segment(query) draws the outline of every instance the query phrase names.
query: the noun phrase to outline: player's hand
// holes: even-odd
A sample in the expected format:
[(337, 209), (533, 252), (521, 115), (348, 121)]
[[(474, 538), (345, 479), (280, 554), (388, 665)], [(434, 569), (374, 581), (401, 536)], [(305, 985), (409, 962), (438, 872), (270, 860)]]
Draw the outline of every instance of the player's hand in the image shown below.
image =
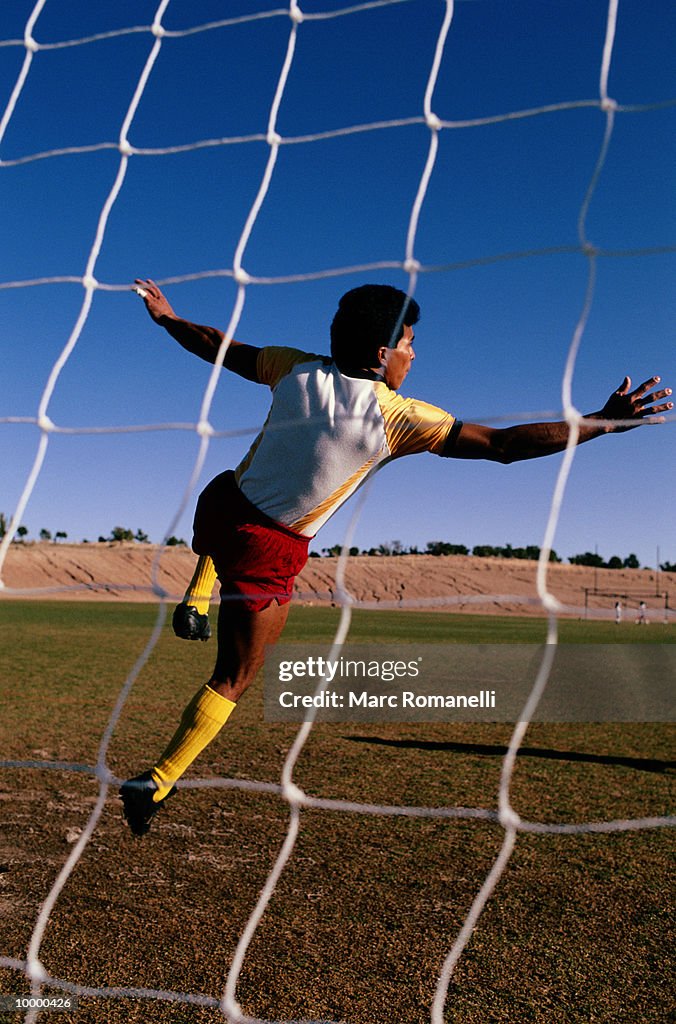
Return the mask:
[(673, 401), (661, 402), (673, 393), (671, 388), (652, 390), (662, 379), (658, 376), (654, 376), (631, 391), (631, 378), (625, 377), (619, 388), (611, 395), (598, 416), (603, 419), (624, 421), (635, 420), (635, 424), (620, 424), (610, 428), (611, 432), (620, 432), (628, 430), (646, 420), (653, 423), (663, 422), (664, 418), (658, 414), (672, 410)]
[(143, 299), (147, 310), (152, 319), (157, 323), (161, 323), (164, 317), (175, 318), (175, 314), (171, 306), (157, 285), (150, 279), (144, 280), (135, 278), (134, 289)]

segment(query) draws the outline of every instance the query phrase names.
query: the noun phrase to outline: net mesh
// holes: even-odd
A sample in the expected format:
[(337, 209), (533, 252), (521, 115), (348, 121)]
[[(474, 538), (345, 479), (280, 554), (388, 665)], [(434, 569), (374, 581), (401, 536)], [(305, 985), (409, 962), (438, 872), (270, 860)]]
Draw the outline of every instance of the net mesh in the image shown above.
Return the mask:
[[(51, 149), (0, 161), (0, 169), (74, 156), (107, 149), (120, 154), (116, 172), (99, 214), (83, 273), (0, 282), (1, 289), (39, 288), (72, 283), (82, 286), (82, 302), (70, 334), (54, 362), (34, 417), (1, 417), (0, 424), (25, 423), (38, 429), (38, 447), (7, 531), (0, 544), (0, 574), (12, 540), (30, 502), (55, 435), (170, 430), (193, 431), (200, 441), (181, 502), (165, 532), (169, 538), (193, 497), (212, 439), (239, 433), (218, 431), (210, 419), (216, 384), (228, 342), (237, 330), (250, 288), (385, 270), (405, 273), (408, 293), (413, 296), (420, 276), (549, 253), (577, 252), (586, 256), (587, 280), (585, 299), (568, 350), (562, 382), (563, 413), (570, 426), (570, 437), (552, 496), (537, 573), (537, 600), (547, 615), (547, 635), (542, 662), (503, 760), (496, 808), (391, 806), (324, 799), (307, 794), (294, 782), (294, 772), (314, 724), (314, 713), (308, 713), (286, 757), (279, 784), (224, 778), (183, 782), (184, 787), (238, 788), (270, 793), (289, 805), (288, 832), (235, 951), (221, 1000), (195, 993), (129, 988), (89, 988), (50, 975), (39, 957), (54, 906), (92, 838), (112, 786), (119, 783), (108, 767), (107, 755), (113, 734), (131, 689), (158, 642), (166, 619), (167, 595), (159, 582), (160, 550), (153, 569), (153, 590), (158, 600), (156, 623), (141, 655), (129, 671), (102, 736), (95, 765), (24, 760), (0, 762), (4, 768), (36, 768), (89, 773), (98, 780), (98, 796), (88, 820), (41, 907), (24, 961), (0, 955), (0, 965), (25, 974), (37, 996), (45, 984), (85, 996), (152, 999), (219, 1008), (230, 1022), (255, 1021), (244, 1013), (237, 1000), (237, 987), (247, 952), (279, 879), (294, 853), (302, 812), (309, 807), (350, 814), (492, 821), (504, 832), (502, 847), (482, 884), (442, 966), (430, 1012), (433, 1024), (442, 1023), (450, 979), (484, 908), (500, 880), (521, 833), (605, 833), (656, 828), (676, 824), (674, 817), (655, 817), (556, 824), (525, 820), (514, 811), (510, 797), (515, 760), (550, 675), (557, 644), (560, 603), (548, 587), (549, 558), (574, 457), (580, 418), (572, 398), (572, 376), (593, 302), (598, 260), (612, 256), (652, 254), (674, 248), (610, 251), (594, 247), (587, 234), (587, 216), (601, 176), (617, 115), (653, 110), (663, 104), (620, 106), (608, 92), (619, 0), (609, 0), (597, 96), (462, 121), (445, 120), (435, 111), (435, 89), (454, 15), (453, 0), (439, 6), (442, 13), (420, 113), (413, 117), (351, 125), (307, 135), (283, 137), (278, 130), (278, 113), (292, 72), (298, 37), (308, 22), (348, 17), (369, 9), (401, 4), (407, 0), (382, 0), (319, 13), (305, 13), (295, 0), (287, 6), (171, 31), (162, 25), (170, 0), (158, 4), (152, 23), (51, 43), (40, 43), (39, 19), (49, 0), (38, 0), (28, 19), (22, 39), (0, 39), (0, 48), (24, 48), (24, 59), (0, 123), (1, 144), (35, 65), (51, 50), (78, 47), (133, 34), (149, 39), (149, 50), (116, 138), (92, 145)], [(268, 144), (266, 163), (229, 266), (165, 279), (160, 284), (179, 283), (212, 277), (231, 278), (237, 292), (226, 328), (226, 340), (206, 385), (197, 422), (158, 422), (108, 427), (63, 427), (51, 418), (50, 407), (63, 370), (74, 352), (99, 292), (125, 291), (130, 284), (97, 280), (97, 266), (113, 209), (122, 198), (132, 157), (161, 156), (211, 147), (244, 145), (254, 141)], [(599, 111), (604, 118), (604, 133), (577, 221), (578, 245), (505, 253), (452, 264), (423, 265), (416, 256), (416, 241), (420, 218), (434, 173), (442, 133), (545, 116), (584, 107)], [(254, 276), (245, 269), (248, 243), (273, 181), (281, 148), (351, 135), (403, 128), (412, 125), (425, 125), (429, 132), (427, 155), (410, 211), (402, 258), (272, 277)], [(161, 49), (176, 40), (272, 17), (288, 21), (288, 39), (264, 133), (203, 139), (163, 148), (139, 148), (128, 141), (136, 113)], [(334, 595), (342, 610), (329, 659), (336, 659), (348, 636), (354, 600), (345, 582), (348, 552), (369, 489), (365, 487), (355, 505), (339, 561)], [(2, 583), (4, 597), (30, 593), (29, 589), (15, 590)], [(38, 1011), (30, 1010), (25, 1020), (35, 1021)]]

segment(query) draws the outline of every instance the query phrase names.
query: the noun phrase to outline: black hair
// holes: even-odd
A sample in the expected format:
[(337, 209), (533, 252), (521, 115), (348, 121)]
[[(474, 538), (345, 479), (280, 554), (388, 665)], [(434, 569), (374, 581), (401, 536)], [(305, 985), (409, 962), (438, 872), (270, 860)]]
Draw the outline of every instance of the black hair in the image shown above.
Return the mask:
[(379, 366), (378, 353), (382, 347), (394, 346), (401, 337), (404, 325), (412, 326), (420, 319), (420, 309), (418, 303), (394, 286), (369, 284), (355, 288), (343, 295), (331, 325), (331, 356), (340, 370), (359, 369)]

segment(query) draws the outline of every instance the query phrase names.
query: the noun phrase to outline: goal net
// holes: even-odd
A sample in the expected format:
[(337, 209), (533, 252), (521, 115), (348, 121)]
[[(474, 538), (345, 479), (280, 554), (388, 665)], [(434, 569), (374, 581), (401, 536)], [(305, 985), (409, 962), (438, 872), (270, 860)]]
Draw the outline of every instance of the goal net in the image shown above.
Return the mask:
[[(119, 782), (108, 767), (108, 750), (131, 689), (159, 640), (171, 596), (159, 582), (164, 550), (155, 558), (149, 592), (158, 601), (155, 627), (123, 683), (98, 748), (96, 804), (36, 917), (26, 958), (0, 956), (0, 967), (27, 977), (36, 1000), (45, 988), (100, 998), (148, 998), (219, 1009), (230, 1022), (248, 1021), (236, 994), (248, 950), (283, 871), (293, 858), (302, 814), (309, 808), (349, 814), (488, 821), (502, 829), (502, 846), (448, 950), (429, 1011), (433, 1024), (442, 1024), (451, 977), (523, 834), (587, 834), (662, 828), (676, 823), (666, 816), (554, 824), (524, 819), (510, 800), (515, 761), (552, 672), (562, 605), (549, 588), (550, 554), (564, 523), (564, 498), (578, 511), (594, 470), (582, 470), (579, 491), (571, 482), (580, 415), (598, 392), (599, 362), (635, 362), (638, 323), (647, 331), (646, 374), (660, 371), (662, 319), (656, 310), (667, 291), (666, 257), (676, 250), (656, 229), (642, 230), (640, 194), (647, 222), (657, 225), (665, 196), (655, 151), (619, 164), (609, 158), (613, 145), (631, 153), (637, 124), (660, 125), (674, 107), (657, 62), (654, 88), (642, 82), (626, 33), (616, 54), (621, 2), (571, 15), (562, 5), (529, 44), (531, 10), (516, 4), (374, 0), (364, 3), (236, 4), (224, 19), (219, 4), (179, 2), (94, 5), (39, 0), (0, 14), (3, 63), (0, 168), (8, 235), (0, 285), (7, 326), (6, 361), (10, 382), (0, 420), (10, 457), (3, 501), (13, 501), (0, 549), (0, 581), (10, 547), (28, 514), (80, 524), (102, 510), (143, 523), (149, 507), (164, 541), (185, 529), (200, 481), (230, 460), (265, 415), (264, 400), (242, 387), (220, 403), (220, 365), (208, 374), (147, 340), (151, 330), (129, 285), (134, 277), (153, 277), (188, 317), (222, 326), (228, 338), (301, 346), (299, 333), (320, 336), (340, 289), (372, 279), (392, 282), (420, 300), (426, 332), (441, 339), (421, 360), (416, 389), (441, 406), (450, 385), (471, 419), (496, 422), (564, 417), (571, 437), (540, 508), (521, 511), (542, 539), (535, 598), (547, 619), (543, 656), (503, 760), (499, 790), (493, 807), (419, 807), (331, 800), (302, 791), (294, 776), (316, 719), (308, 712), (286, 757), (276, 793), (289, 809), (288, 832), (237, 946), (221, 998), (162, 990), (93, 988), (52, 976), (40, 953), (54, 908), (95, 834), (103, 809)], [(368, 487), (333, 528), (342, 546), (334, 592), (342, 614), (329, 658), (338, 656), (349, 635), (354, 599), (345, 580), (350, 548), (364, 527), (371, 496)], [(612, 304), (619, 291), (649, 287), (650, 302), (624, 331)], [(440, 530), (455, 491), (472, 485), (460, 466), (456, 484), (440, 483), (429, 529)], [(645, 461), (658, 467), (670, 417), (651, 433)], [(28, 760), (0, 762), (1, 767), (84, 771), (88, 766)], [(545, 411), (519, 408), (526, 376), (532, 393), (555, 396)], [(466, 352), (448, 340), (465, 321), (480, 321)], [(222, 778), (185, 784), (270, 790), (269, 784)], [(472, 39), (499, 40), (503, 32), (514, 49), (497, 57), (496, 42), (463, 55)], [(1, 597), (45, 596), (45, 589), (4, 584)], [(617, 60), (627, 63), (625, 96), (612, 91)], [(401, 509), (414, 509), (426, 478), (422, 471)], [(574, 74), (578, 40), (584, 34), (586, 64)], [(603, 346), (611, 333), (617, 339), (618, 359)], [(622, 193), (633, 199), (616, 216)], [(504, 401), (504, 384), (519, 398)]]

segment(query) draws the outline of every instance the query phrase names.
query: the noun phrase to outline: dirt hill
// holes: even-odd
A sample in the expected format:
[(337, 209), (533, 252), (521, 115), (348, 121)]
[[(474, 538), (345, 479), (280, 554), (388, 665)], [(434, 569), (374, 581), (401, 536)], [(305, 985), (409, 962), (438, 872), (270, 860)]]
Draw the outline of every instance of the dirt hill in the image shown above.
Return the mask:
[[(76, 545), (46, 543), (12, 544), (4, 568), (5, 597), (30, 597), (43, 599), (152, 601), (164, 593), (169, 601), (179, 600), (191, 575), (196, 557), (186, 547), (168, 548), (132, 543), (99, 543)], [(456, 611), (491, 613), (543, 614), (536, 587), (536, 561), (458, 556), (407, 555), (392, 557), (359, 556), (348, 559), (345, 586), (356, 602), (372, 607), (443, 608)], [(664, 592), (670, 592), (672, 606), (676, 604), (676, 575), (645, 570), (608, 570), (566, 565), (550, 565), (546, 582), (550, 592), (568, 608), (568, 614), (579, 614), (585, 603), (585, 587), (588, 592), (588, 607), (596, 615), (612, 615), (616, 597), (621, 595), (629, 615), (643, 598), (650, 609), (664, 609)], [(298, 601), (318, 605), (338, 603), (337, 558), (311, 558), (296, 583)]]

